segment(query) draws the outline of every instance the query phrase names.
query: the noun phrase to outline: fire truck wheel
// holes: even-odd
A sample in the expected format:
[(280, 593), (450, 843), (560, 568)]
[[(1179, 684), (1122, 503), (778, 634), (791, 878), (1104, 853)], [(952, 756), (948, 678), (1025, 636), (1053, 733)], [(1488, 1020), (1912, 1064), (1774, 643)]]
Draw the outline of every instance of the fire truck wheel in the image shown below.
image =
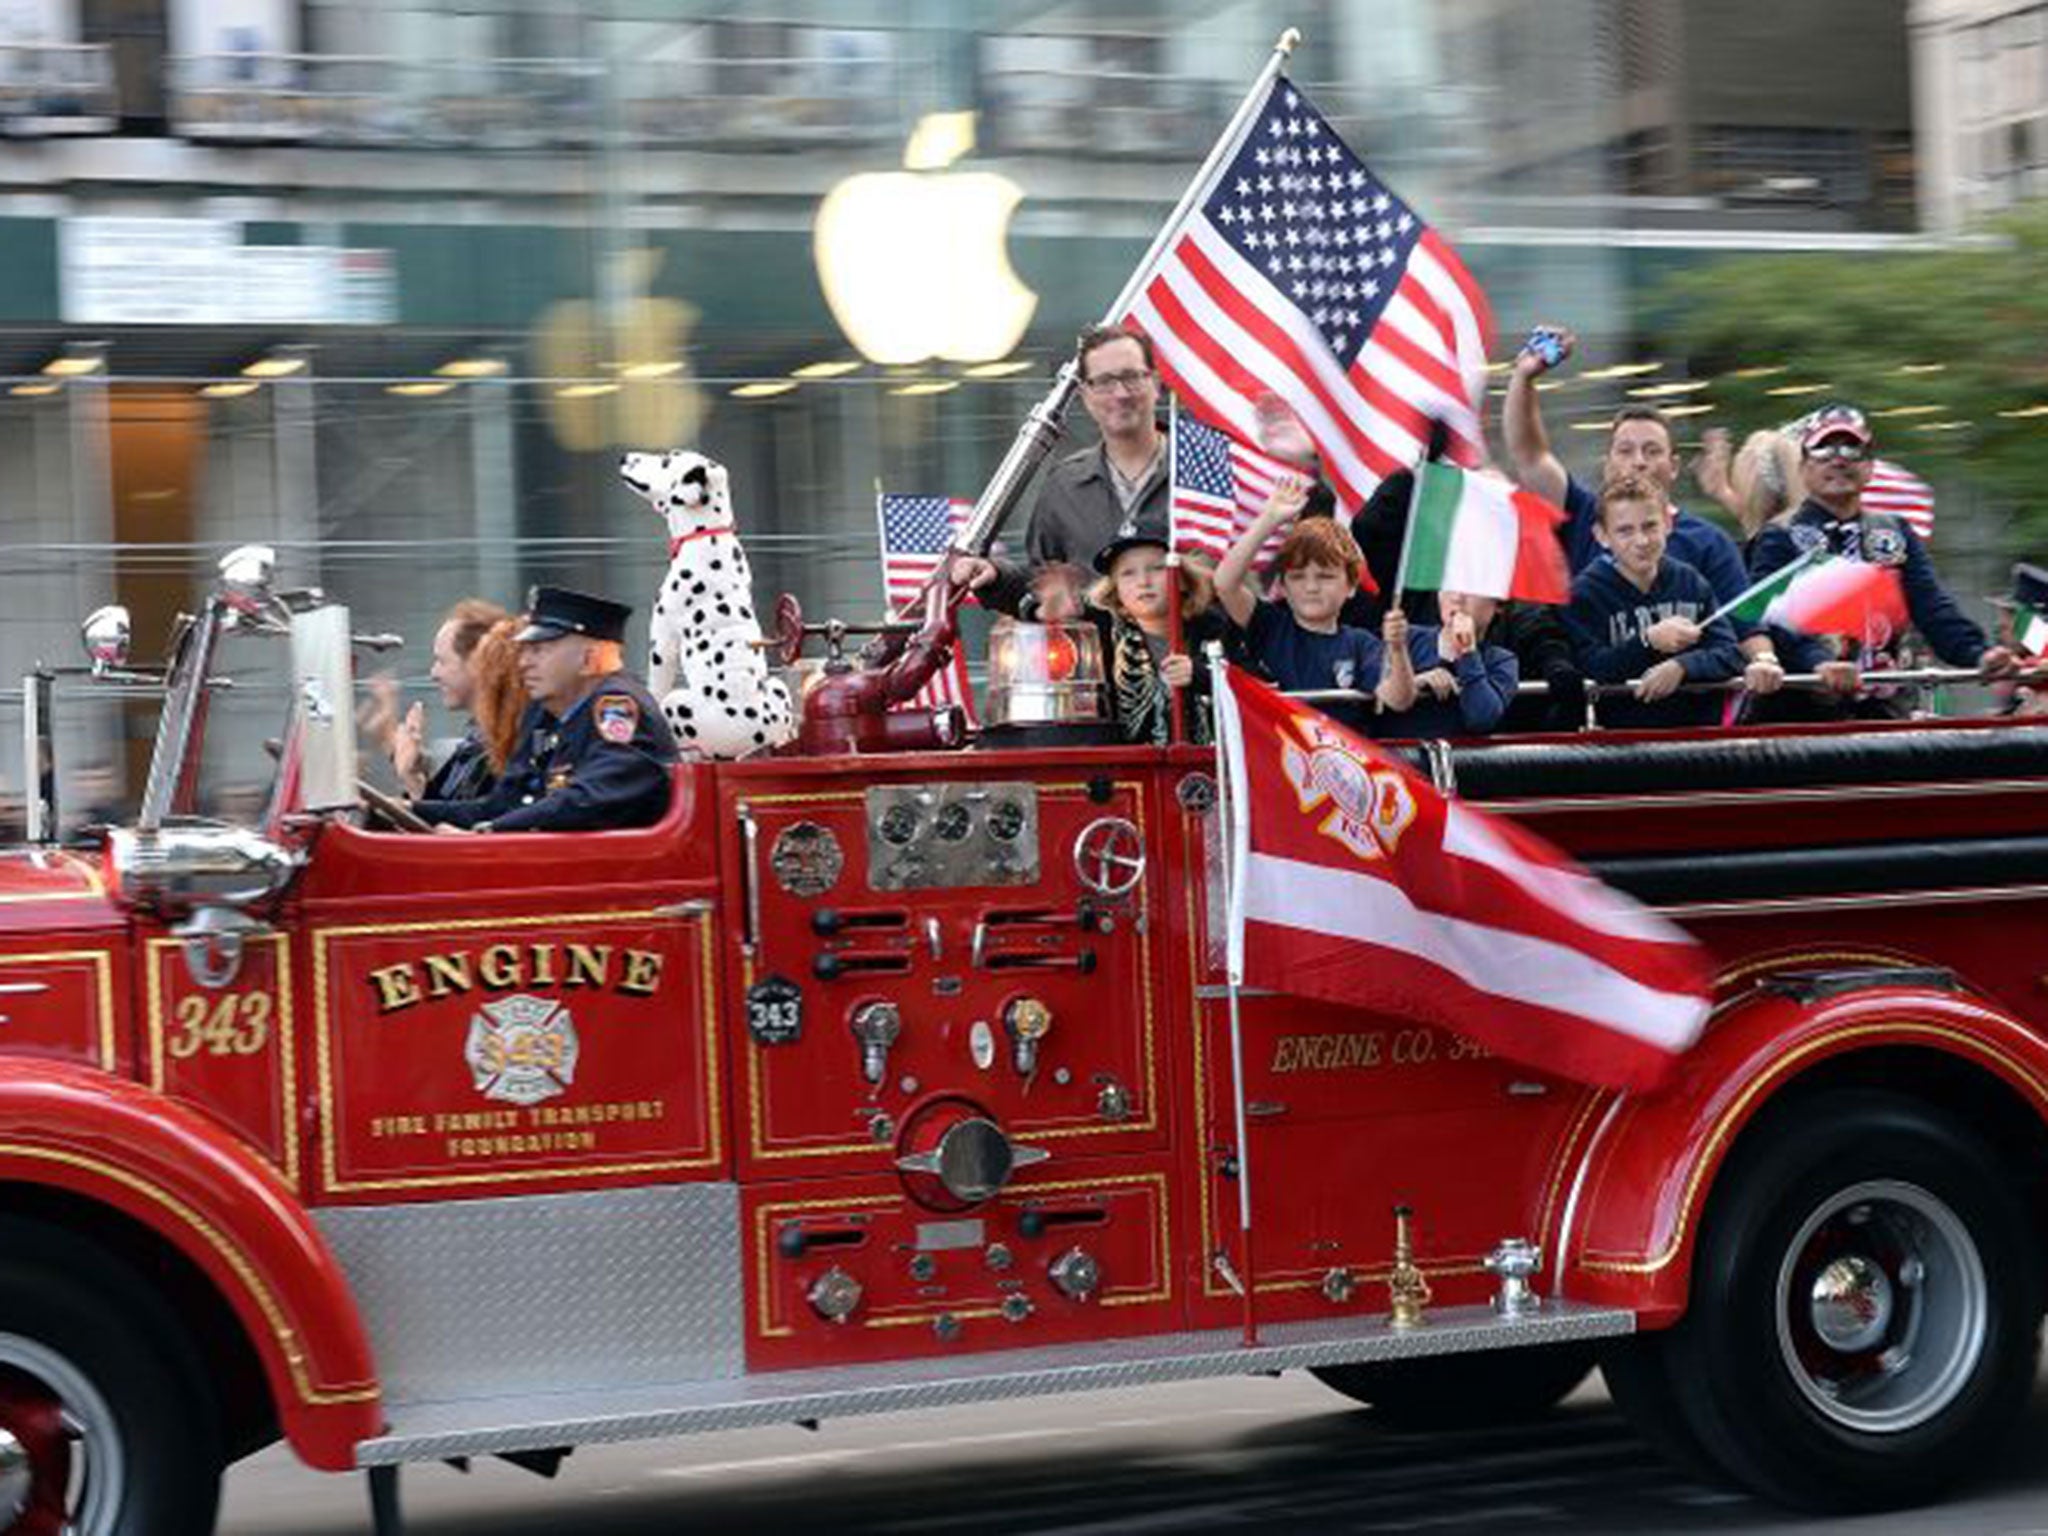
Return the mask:
[(1568, 1396), (1588, 1375), (1595, 1360), (1590, 1346), (1561, 1344), (1410, 1360), (1342, 1365), (1313, 1369), (1312, 1374), (1327, 1386), (1373, 1408), (1381, 1420), (1396, 1428), (1439, 1431), (1482, 1427), (1521, 1420), (1547, 1411)]
[(1634, 1396), (1664, 1394), (1677, 1427), (1726, 1475), (1766, 1497), (1795, 1507), (1845, 1512), (1924, 1502), (1982, 1467), (2021, 1415), (2034, 1378), (2043, 1300), (2042, 1267), (2012, 1173), (1971, 1130), (1944, 1113), (1896, 1095), (1857, 1090), (1801, 1101), (1746, 1136), (1718, 1181), (1701, 1231), (1688, 1313), (1676, 1327), (1638, 1340), (1648, 1358)]
[(214, 1403), (175, 1316), (112, 1252), (55, 1226), (14, 1217), (0, 1217), (0, 1530), (14, 1536), (201, 1536), (214, 1528), (222, 1462)]

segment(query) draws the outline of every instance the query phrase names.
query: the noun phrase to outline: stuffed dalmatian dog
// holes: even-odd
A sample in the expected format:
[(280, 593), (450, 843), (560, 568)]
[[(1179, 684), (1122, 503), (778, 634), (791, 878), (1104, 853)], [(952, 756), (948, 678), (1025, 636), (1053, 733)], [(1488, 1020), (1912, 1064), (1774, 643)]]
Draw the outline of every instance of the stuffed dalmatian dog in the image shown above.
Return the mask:
[(779, 746), (795, 735), (795, 718), (787, 687), (769, 674), (751, 594), (751, 568), (734, 530), (726, 467), (698, 453), (678, 449), (669, 453), (626, 453), (619, 468), (623, 481), (663, 516), (669, 535), (670, 565), (654, 605), (650, 628), (649, 686), (684, 753), (716, 758), (736, 758)]

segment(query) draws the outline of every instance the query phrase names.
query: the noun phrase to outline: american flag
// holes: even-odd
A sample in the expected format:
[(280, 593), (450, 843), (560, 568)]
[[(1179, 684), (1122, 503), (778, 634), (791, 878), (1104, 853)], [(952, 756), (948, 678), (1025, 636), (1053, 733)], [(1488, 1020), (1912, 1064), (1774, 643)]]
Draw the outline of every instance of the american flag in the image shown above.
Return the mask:
[(1864, 510), (1891, 514), (1900, 518), (1923, 540), (1932, 540), (1935, 519), (1934, 494), (1931, 487), (1898, 465), (1882, 459), (1875, 461), (1870, 479), (1862, 495), (1861, 503)]
[[(1177, 409), (1171, 423), (1172, 442), (1171, 538), (1173, 548), (1220, 560), (1265, 504), (1276, 481), (1284, 474), (1300, 472), (1293, 466), (1236, 440)], [(1276, 534), (1262, 554), (1269, 555), (1284, 535)]]
[(1483, 455), (1480, 417), (1491, 316), (1484, 294), (1446, 243), (1362, 163), (1294, 85), (1281, 76), (1240, 144), (1207, 185), (1149, 273), (1126, 317), (1152, 337), (1164, 375), (1199, 414), (1243, 441), (1257, 441), (1256, 402), (1270, 392), (1294, 408), (1319, 448), (1324, 474), (1346, 504), (1360, 505), (1385, 475), (1422, 459), (1434, 417), (1447, 423), (1453, 460), (1475, 465)]
[[(878, 521), (886, 603), (894, 613), (908, 614), (973, 509), (973, 502), (959, 498), (884, 493), (878, 497)], [(965, 710), (970, 724), (975, 723), (974, 701), (962, 647), (955, 645), (952, 662), (932, 677), (908, 707), (936, 708), (959, 703)]]

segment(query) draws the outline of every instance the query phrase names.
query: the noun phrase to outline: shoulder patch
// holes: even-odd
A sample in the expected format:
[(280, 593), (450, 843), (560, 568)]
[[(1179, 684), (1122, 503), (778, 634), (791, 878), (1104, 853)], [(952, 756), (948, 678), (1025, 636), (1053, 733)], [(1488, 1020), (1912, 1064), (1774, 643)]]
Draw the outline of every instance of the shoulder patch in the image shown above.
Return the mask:
[(1908, 557), (1905, 536), (1898, 528), (1880, 525), (1867, 529), (1863, 542), (1865, 557), (1873, 563), (1892, 566), (1903, 565)]
[(598, 735), (605, 740), (617, 744), (631, 743), (638, 727), (640, 714), (638, 702), (628, 694), (603, 694), (593, 702), (593, 715)]

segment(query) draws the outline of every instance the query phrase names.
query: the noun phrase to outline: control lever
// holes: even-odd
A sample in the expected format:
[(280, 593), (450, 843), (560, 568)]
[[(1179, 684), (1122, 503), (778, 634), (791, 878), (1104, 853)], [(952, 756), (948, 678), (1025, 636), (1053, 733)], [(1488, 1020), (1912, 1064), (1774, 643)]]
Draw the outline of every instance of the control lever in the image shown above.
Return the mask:
[(903, 952), (824, 952), (815, 956), (812, 963), (813, 974), (821, 980), (832, 981), (849, 974), (904, 974), (910, 970), (910, 957)]
[(848, 911), (832, 908), (820, 908), (812, 913), (810, 921), (814, 933), (822, 937), (829, 937), (849, 928), (902, 929), (908, 921), (908, 914), (900, 909), (855, 911)]
[(1008, 953), (986, 956), (982, 962), (985, 969), (993, 971), (1028, 970), (1035, 971), (1058, 970), (1073, 970), (1083, 975), (1092, 974), (1098, 965), (1094, 950), (1084, 950), (1074, 955), (1043, 954), (1028, 952)]
[(880, 1085), (887, 1074), (887, 1057), (901, 1031), (901, 1014), (896, 1004), (884, 1000), (872, 1000), (856, 1006), (849, 1017), (850, 1028), (862, 1051), (862, 1067), (864, 1078), (872, 1085)]

